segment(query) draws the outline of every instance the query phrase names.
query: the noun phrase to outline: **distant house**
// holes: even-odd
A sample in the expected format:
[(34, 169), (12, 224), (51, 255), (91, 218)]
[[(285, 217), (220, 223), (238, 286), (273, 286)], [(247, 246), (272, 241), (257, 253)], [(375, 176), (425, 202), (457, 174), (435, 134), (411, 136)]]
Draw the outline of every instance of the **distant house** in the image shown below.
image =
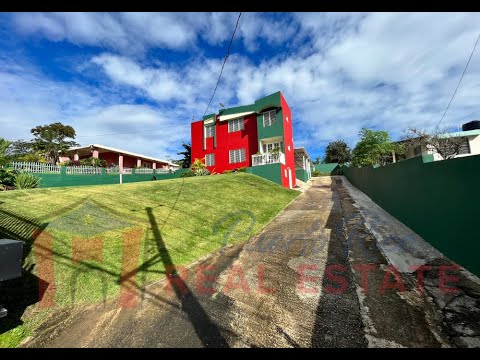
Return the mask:
[(91, 157), (106, 161), (108, 166), (117, 166), (122, 170), (128, 168), (137, 168), (142, 167), (146, 168), (159, 169), (176, 170), (180, 166), (169, 161), (123, 150), (97, 144), (84, 145), (86, 146), (72, 147), (67, 150), (64, 156), (60, 157), (61, 162), (69, 160), (76, 162)]
[[(455, 156), (455, 158), (475, 155), (480, 155), (480, 121), (473, 121), (463, 125), (462, 127), (463, 131), (442, 134), (441, 137), (449, 137), (462, 138), (462, 143), (459, 154)], [(434, 161), (443, 160), (442, 156), (435, 151), (431, 147), (425, 146), (407, 147), (405, 154), (399, 155), (394, 153), (393, 162), (403, 159), (408, 159), (417, 156), (431, 154), (434, 156)], [(410, 140), (403, 140), (398, 142), (398, 143), (407, 145)]]

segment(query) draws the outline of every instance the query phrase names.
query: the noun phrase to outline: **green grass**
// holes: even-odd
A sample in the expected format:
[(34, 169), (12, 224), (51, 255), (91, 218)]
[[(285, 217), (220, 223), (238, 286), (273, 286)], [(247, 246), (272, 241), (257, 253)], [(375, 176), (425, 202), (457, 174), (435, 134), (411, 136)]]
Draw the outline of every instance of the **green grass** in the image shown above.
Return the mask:
[[(13, 347), (32, 332), (51, 311), (67, 306), (98, 303), (107, 298), (118, 297), (122, 259), (122, 241), (124, 233), (136, 229), (140, 235), (138, 270), (135, 286), (140, 287), (164, 277), (165, 265), (169, 263), (185, 266), (229, 243), (244, 241), (255, 234), (299, 193), (295, 191), (285, 189), (271, 182), (250, 174), (237, 173), (230, 174), (118, 185), (109, 185), (21, 190), (0, 193), (0, 238), (14, 238), (24, 241), (24, 277), (1, 283), (2, 300), (10, 311), (9, 319), (0, 319), (0, 347)], [(55, 307), (44, 310), (38, 308), (38, 277), (43, 278), (35, 266), (36, 262), (32, 233), (39, 229), (52, 236), (55, 280)], [(77, 245), (86, 246), (90, 244), (99, 248), (91, 253), (100, 256), (102, 260), (88, 259), (78, 262), (72, 260), (72, 239)]]

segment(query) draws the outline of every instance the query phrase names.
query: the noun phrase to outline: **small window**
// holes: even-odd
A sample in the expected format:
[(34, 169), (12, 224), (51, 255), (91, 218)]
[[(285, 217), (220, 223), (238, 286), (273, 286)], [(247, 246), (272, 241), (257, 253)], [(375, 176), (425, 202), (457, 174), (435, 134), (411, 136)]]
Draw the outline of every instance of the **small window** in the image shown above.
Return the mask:
[(206, 160), (205, 161), (206, 166), (214, 166), (215, 164), (215, 158), (214, 154), (207, 154), (205, 157)]
[(265, 127), (274, 125), (276, 122), (276, 110), (272, 110), (263, 113), (263, 126)]
[(244, 130), (244, 119), (242, 118), (236, 118), (238, 119), (233, 119), (228, 121), (228, 131), (229, 133), (238, 131), (243, 130)]
[(205, 128), (206, 138), (213, 137), (214, 137), (215, 133), (215, 126), (206, 126)]
[(235, 150), (230, 150), (229, 153), (229, 160), (230, 164), (242, 162), (244, 162), (246, 158), (245, 155), (245, 149), (239, 149)]

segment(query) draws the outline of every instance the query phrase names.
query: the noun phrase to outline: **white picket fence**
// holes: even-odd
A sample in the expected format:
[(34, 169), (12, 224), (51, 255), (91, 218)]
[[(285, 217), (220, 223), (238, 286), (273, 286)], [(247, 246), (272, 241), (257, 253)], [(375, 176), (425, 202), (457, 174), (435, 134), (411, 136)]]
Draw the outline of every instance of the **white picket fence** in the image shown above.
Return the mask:
[(32, 173), (55, 174), (60, 174), (60, 166), (50, 164), (46, 163), (28, 162), (12, 162), (11, 165), (14, 170), (28, 172)]
[(136, 174), (152, 174), (154, 173), (154, 169), (148, 168), (136, 168), (135, 171)]
[(67, 166), (66, 169), (66, 174), (73, 175), (91, 175), (102, 174), (102, 169), (101, 167), (81, 166)]

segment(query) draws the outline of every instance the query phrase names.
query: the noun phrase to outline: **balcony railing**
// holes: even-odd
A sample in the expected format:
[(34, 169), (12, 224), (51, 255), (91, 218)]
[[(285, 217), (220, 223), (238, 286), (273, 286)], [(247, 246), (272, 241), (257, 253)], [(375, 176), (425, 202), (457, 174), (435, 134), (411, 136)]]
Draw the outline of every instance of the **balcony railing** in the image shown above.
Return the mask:
[(285, 157), (284, 153), (280, 152), (275, 152), (277, 153), (265, 153), (256, 155), (252, 155), (252, 166), (266, 165), (267, 164), (280, 163), (285, 164)]

